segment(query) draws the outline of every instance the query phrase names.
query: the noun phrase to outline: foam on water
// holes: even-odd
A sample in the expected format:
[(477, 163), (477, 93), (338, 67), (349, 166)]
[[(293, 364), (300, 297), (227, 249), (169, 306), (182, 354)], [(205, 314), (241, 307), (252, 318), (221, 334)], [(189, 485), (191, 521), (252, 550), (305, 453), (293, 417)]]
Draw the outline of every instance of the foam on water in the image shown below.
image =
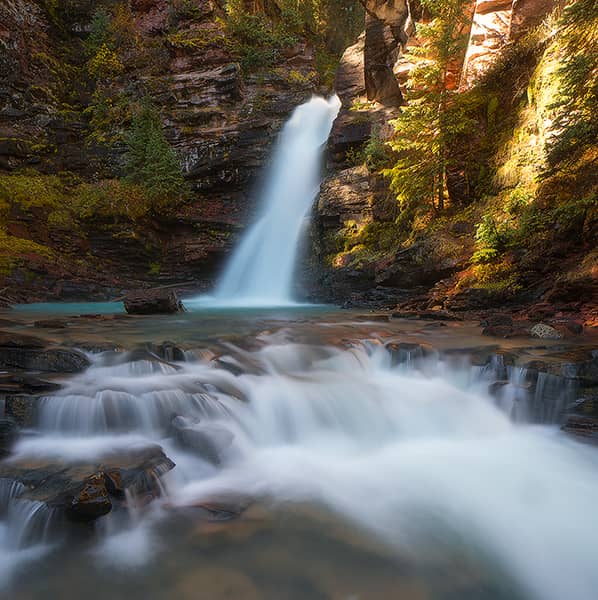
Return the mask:
[[(177, 368), (126, 367), (98, 358), (88, 371), (72, 378), (64, 389), (44, 399), (38, 427), (40, 435), (19, 443), (16, 454), (24, 457), (55, 456), (66, 462), (85, 459), (148, 441), (160, 443), (178, 466), (163, 478), (170, 506), (186, 506), (232, 493), (282, 503), (308, 503), (323, 506), (391, 548), (417, 557), (432, 551), (439, 553), (457, 539), (510, 574), (528, 597), (540, 600), (594, 600), (598, 582), (598, 537), (591, 526), (598, 501), (597, 455), (593, 449), (571, 441), (552, 427), (512, 421), (513, 404), (522, 402), (522, 388), (506, 402), (498, 402), (487, 393), (489, 376), (479, 369), (451, 367), (435, 358), (394, 365), (386, 348), (366, 345), (346, 350), (317, 346), (273, 343), (254, 353), (236, 351), (236, 362), (245, 371), (237, 376), (217, 362), (178, 363)], [(161, 549), (156, 525), (162, 519), (160, 508), (127, 516), (110, 515), (95, 551), (101, 564), (116, 560), (125, 547), (138, 548), (129, 567), (140, 568)], [(173, 413), (223, 426), (234, 434), (234, 442), (217, 467), (178, 447), (168, 436)]]

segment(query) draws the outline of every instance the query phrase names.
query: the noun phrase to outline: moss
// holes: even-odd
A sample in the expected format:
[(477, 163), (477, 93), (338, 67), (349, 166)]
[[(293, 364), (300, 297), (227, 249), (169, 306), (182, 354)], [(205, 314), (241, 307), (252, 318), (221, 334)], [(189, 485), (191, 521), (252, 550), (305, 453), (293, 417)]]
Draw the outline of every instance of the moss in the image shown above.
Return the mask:
[(161, 270), (161, 264), (158, 262), (151, 262), (149, 266), (148, 274), (152, 276), (156, 276), (160, 274)]
[(9, 235), (0, 230), (0, 276), (8, 276), (14, 268), (26, 264), (32, 255), (50, 260), (55, 257), (54, 252), (48, 247), (29, 240)]

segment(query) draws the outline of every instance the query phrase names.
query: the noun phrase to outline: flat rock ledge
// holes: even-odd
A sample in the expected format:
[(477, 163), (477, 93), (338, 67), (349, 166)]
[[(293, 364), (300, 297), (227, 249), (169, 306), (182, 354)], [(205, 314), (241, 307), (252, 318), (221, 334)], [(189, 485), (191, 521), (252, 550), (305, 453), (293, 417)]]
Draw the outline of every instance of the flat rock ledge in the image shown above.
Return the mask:
[(145, 504), (160, 495), (159, 478), (174, 467), (175, 463), (166, 456), (160, 446), (152, 445), (112, 452), (103, 456), (96, 461), (67, 463), (61, 458), (46, 459), (39, 457), (18, 456), (0, 462), (0, 480), (19, 483), (24, 487), (17, 499), (43, 503), (48, 509), (61, 511), (69, 521), (90, 522), (109, 513), (115, 504), (124, 504), (127, 492)]

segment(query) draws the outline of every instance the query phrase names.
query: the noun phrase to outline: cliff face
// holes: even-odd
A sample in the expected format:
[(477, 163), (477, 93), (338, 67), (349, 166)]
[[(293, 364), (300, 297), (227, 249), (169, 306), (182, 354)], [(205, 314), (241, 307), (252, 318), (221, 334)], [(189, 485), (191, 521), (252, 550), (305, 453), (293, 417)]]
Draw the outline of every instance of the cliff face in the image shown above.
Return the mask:
[[(77, 229), (64, 230), (29, 200), (10, 207), (5, 218), (6, 235), (19, 239), (25, 250), (4, 269), (4, 284), (18, 300), (32, 300), (39, 296), (80, 297), (119, 295), (120, 290), (148, 281), (155, 283), (192, 282), (195, 288), (207, 284), (234, 242), (241, 227), (252, 217), (252, 191), (277, 132), (294, 107), (310, 96), (320, 83), (314, 65), (314, 49), (303, 39), (279, 53), (266, 71), (244, 73), (239, 62), (239, 48), (231, 44), (223, 6), (211, 0), (134, 0), (130, 3), (108, 0), (99, 3), (89, 0), (9, 0), (0, 5), (0, 174), (22, 174), (26, 168), (50, 176), (64, 172), (83, 181), (102, 182), (123, 176), (123, 128), (131, 117), (132, 106), (142, 98), (150, 98), (160, 111), (165, 134), (180, 159), (191, 196), (177, 211), (133, 220), (95, 215), (77, 222)], [(98, 8), (111, 13), (118, 52), (116, 66), (100, 64), (98, 68), (114, 69), (93, 79), (90, 75), (88, 42)], [(6, 189), (13, 186), (12, 179), (4, 179)]]
[[(472, 20), (462, 64), (451, 75), (456, 81), (452, 98), (470, 124), (452, 144), (447, 169), (447, 206), (442, 214), (422, 210), (413, 217), (403, 214), (371, 154), (394, 133), (387, 123), (401, 108), (390, 108), (381, 102), (368, 102), (360, 55), (367, 56), (367, 36), (346, 51), (338, 71), (337, 86), (345, 107), (330, 138), (334, 167), (323, 186), (315, 220), (315, 251), (321, 284), (318, 297), (346, 305), (400, 305), (421, 309), (475, 310), (504, 306), (534, 306), (540, 315), (550, 303), (549, 314), (568, 314), (581, 310), (587, 323), (597, 322), (598, 271), (595, 247), (598, 242), (597, 195), (595, 168), (596, 135), (581, 124), (577, 126), (565, 115), (590, 115), (590, 105), (575, 105), (576, 95), (567, 96), (577, 53), (581, 64), (591, 63), (581, 81), (595, 81), (596, 73), (586, 41), (594, 37), (598, 24), (590, 2), (583, 3), (590, 16), (574, 15), (567, 21), (560, 16), (566, 3), (555, 0), (479, 0), (470, 6)], [(394, 72), (399, 87), (405, 83), (412, 66), (404, 56), (393, 54)], [(421, 43), (416, 34), (402, 44), (408, 48)], [(591, 82), (579, 96), (592, 93)], [(401, 4), (395, 14), (402, 19), (404, 12)]]

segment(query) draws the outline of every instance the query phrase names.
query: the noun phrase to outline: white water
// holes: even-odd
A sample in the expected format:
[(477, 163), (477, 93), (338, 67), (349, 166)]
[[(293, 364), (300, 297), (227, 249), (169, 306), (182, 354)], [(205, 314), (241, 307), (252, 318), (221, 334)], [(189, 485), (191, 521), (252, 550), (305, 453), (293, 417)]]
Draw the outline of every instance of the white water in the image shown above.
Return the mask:
[[(90, 457), (144, 440), (159, 441), (178, 466), (165, 477), (169, 503), (183, 506), (231, 493), (283, 503), (307, 502), (325, 507), (401, 553), (418, 557), (450, 550), (456, 539), (513, 578), (527, 598), (542, 600), (595, 600), (598, 587), (598, 539), (593, 526), (598, 499), (595, 450), (571, 441), (552, 428), (513, 422), (487, 393), (488, 374), (474, 368), (455, 369), (436, 361), (391, 367), (391, 357), (383, 347), (360, 347), (347, 351), (289, 344), (269, 346), (245, 358), (249, 373), (236, 376), (210, 362), (184, 363), (178, 370), (145, 362), (116, 365), (100, 358), (85, 374), (74, 377), (58, 395), (46, 398), (40, 418), (40, 436), (21, 442), (16, 452), (23, 456), (55, 456), (66, 462)], [(162, 549), (155, 527), (162, 517), (159, 508), (142, 517), (136, 510), (126, 525), (118, 515), (109, 515), (94, 553), (100, 564), (140, 567)], [(236, 438), (221, 467), (215, 467), (179, 448), (166, 436), (172, 412), (224, 425)]]
[(297, 108), (281, 132), (266, 178), (260, 201), (260, 214), (256, 222), (250, 226), (232, 256), (218, 284), (212, 301), (219, 305), (254, 306), (280, 306), (293, 303), (291, 287), (302, 226), (318, 192), (320, 181), (321, 157), (323, 149), (340, 106), (340, 101), (336, 95), (327, 100), (317, 96)]

